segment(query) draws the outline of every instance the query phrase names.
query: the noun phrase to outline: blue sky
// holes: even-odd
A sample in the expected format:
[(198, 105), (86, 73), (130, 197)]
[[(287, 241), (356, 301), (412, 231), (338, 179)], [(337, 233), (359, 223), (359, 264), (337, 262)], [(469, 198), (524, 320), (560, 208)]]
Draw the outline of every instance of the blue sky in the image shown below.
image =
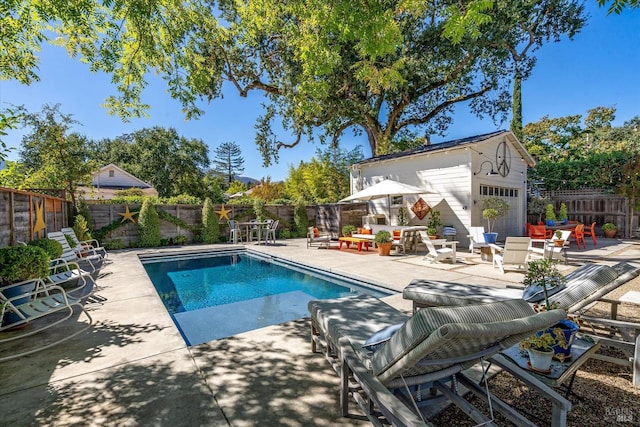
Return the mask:
[[(159, 79), (152, 81), (143, 94), (143, 101), (151, 105), (150, 118), (124, 123), (118, 118), (110, 116), (101, 105), (106, 97), (115, 93), (108, 75), (91, 73), (86, 65), (69, 58), (62, 48), (45, 47), (41, 54), (40, 81), (30, 86), (4, 81), (0, 81), (0, 106), (25, 105), (29, 111), (36, 112), (41, 110), (42, 105), (60, 103), (62, 112), (70, 114), (83, 125), (73, 129), (91, 139), (112, 138), (147, 127), (159, 126), (176, 128), (183, 137), (200, 139), (210, 147), (210, 158), (214, 157), (213, 150), (223, 142), (232, 141), (240, 145), (245, 162), (245, 175), (258, 179), (269, 175), (274, 181), (286, 178), (289, 166), (312, 157), (318, 147), (303, 141), (295, 148), (281, 151), (279, 163), (268, 168), (262, 168), (262, 160), (254, 142), (254, 123), (261, 111), (262, 96), (255, 92), (247, 98), (240, 98), (234, 90), (225, 90), (225, 98), (202, 104), (205, 114), (200, 120), (186, 121), (180, 110), (180, 105), (166, 94), (164, 83)], [(590, 18), (580, 34), (572, 42), (565, 39), (558, 43), (547, 44), (537, 51), (537, 64), (530, 78), (523, 83), (523, 124), (537, 121), (545, 115), (556, 117), (579, 114), (585, 115), (588, 109), (600, 106), (618, 108), (614, 125), (618, 125), (640, 114), (640, 9), (626, 10), (620, 15), (607, 15), (605, 8), (598, 8), (595, 0), (587, 0), (586, 5)], [(509, 122), (493, 123), (489, 118), (479, 119), (469, 113), (467, 106), (458, 106), (453, 123), (445, 137), (433, 136), (432, 143), (509, 128)], [(349, 135), (343, 142), (346, 149), (361, 144), (368, 158), (371, 154), (365, 137), (356, 138)], [(9, 146), (18, 147), (24, 131), (10, 131), (5, 141)], [(9, 160), (17, 159), (17, 150), (9, 153)]]

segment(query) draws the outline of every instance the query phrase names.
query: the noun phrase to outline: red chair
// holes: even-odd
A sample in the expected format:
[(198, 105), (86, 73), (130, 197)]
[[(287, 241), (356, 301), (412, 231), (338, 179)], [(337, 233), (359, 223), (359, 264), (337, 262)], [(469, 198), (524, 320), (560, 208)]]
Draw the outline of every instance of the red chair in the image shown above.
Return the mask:
[(597, 244), (596, 236), (595, 232), (595, 228), (596, 222), (593, 222), (590, 227), (591, 228), (585, 229), (584, 230), (584, 236), (586, 237), (590, 236), (591, 237), (595, 247)]
[(551, 238), (553, 234), (553, 230), (547, 230), (545, 226), (543, 225), (531, 225), (529, 228), (529, 237), (533, 239), (544, 239)]
[(584, 224), (578, 224), (575, 229), (574, 232), (574, 237), (579, 250), (580, 249), (582, 244), (583, 245), (586, 250), (586, 243), (584, 237)]

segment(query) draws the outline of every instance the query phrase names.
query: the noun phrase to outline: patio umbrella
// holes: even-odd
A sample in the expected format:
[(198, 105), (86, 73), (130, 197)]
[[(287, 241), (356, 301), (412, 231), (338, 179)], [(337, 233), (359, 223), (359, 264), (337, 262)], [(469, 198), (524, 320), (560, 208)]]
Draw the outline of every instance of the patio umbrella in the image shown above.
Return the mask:
[(343, 199), (339, 202), (362, 201), (368, 201), (380, 198), (387, 197), (389, 210), (389, 218), (391, 218), (391, 207), (390, 198), (393, 196), (409, 195), (424, 194), (434, 194), (434, 192), (411, 185), (388, 179), (382, 181)]

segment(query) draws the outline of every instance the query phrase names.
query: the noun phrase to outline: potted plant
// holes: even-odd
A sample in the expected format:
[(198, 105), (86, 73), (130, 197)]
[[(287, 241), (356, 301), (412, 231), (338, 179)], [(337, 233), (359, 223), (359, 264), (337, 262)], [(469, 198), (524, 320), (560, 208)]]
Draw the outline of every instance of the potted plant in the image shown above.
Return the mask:
[(384, 256), (389, 256), (392, 244), (392, 238), (391, 233), (385, 230), (380, 230), (382, 231), (377, 232), (374, 238), (374, 242), (375, 242), (379, 252), (379, 255)]
[[(540, 303), (544, 300), (544, 305), (539, 305), (533, 306), (539, 311), (544, 311), (556, 308), (554, 304), (550, 304), (549, 297), (563, 289), (567, 281), (557, 268), (558, 260), (544, 259), (532, 261), (528, 263), (528, 268), (522, 283), (526, 287), (522, 297), (527, 301), (533, 303)], [(562, 361), (571, 357), (571, 346), (579, 329), (577, 324), (567, 319), (564, 319), (552, 327), (543, 332), (549, 334), (556, 341), (550, 345), (553, 349), (552, 356)]]
[(606, 238), (614, 238), (617, 232), (617, 228), (615, 224), (611, 223), (605, 223), (602, 227), (603, 232)]
[(566, 348), (567, 344), (561, 331), (554, 331), (554, 334), (549, 328), (527, 338), (520, 342), (519, 346), (521, 350), (526, 350), (529, 355), (529, 360), (528, 365), (530, 369), (544, 373), (549, 373), (551, 370), (551, 363), (554, 356), (554, 348), (559, 347)]
[(493, 227), (497, 221), (508, 213), (510, 209), (510, 205), (502, 198), (493, 196), (495, 197), (490, 197), (483, 200), (483, 208), (482, 212), (483, 218), (487, 220), (488, 230), (484, 235), (486, 243), (495, 243), (498, 235), (498, 233), (493, 231)]
[(568, 214), (567, 207), (565, 203), (561, 203), (557, 219), (563, 224), (566, 224), (568, 221)]
[(342, 235), (345, 237), (349, 237), (358, 229), (353, 225), (346, 225), (342, 227)]
[(437, 209), (432, 209), (429, 214), (429, 218), (427, 220), (427, 233), (432, 240), (438, 238), (437, 231), (438, 227), (442, 225), (440, 218), (440, 213)]
[(546, 207), (545, 221), (547, 226), (554, 226), (555, 224), (556, 217), (553, 204), (549, 203)]
[(550, 201), (550, 199), (543, 198), (537, 197), (533, 197), (528, 201), (527, 208), (527, 212), (530, 214), (534, 214), (538, 216), (538, 221), (542, 221), (542, 216), (545, 212), (546, 206)]
[(560, 230), (556, 230), (554, 234), (556, 238), (554, 241), (554, 245), (557, 247), (561, 247), (563, 246), (565, 241), (562, 238), (562, 233)]

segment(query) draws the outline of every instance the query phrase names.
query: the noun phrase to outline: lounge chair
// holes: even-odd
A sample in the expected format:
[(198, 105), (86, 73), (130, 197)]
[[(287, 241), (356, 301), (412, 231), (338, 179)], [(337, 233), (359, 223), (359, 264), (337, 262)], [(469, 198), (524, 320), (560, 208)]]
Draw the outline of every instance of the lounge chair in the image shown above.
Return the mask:
[(108, 254), (105, 248), (99, 244), (98, 240), (92, 239), (82, 241), (77, 237), (73, 228), (66, 227), (61, 229), (61, 231), (65, 236), (69, 236), (75, 243), (74, 249), (82, 255), (80, 256), (85, 256), (93, 254), (97, 254), (101, 256), (106, 261), (108, 257)]
[[(543, 243), (543, 247), (539, 247), (533, 246), (534, 240), (538, 240), (533, 238), (529, 249), (530, 253), (530, 260), (537, 255), (540, 258), (547, 258), (561, 260), (559, 261), (567, 262), (567, 250), (570, 244), (570, 237), (572, 233), (572, 230), (559, 230), (561, 235), (559, 238), (554, 234), (551, 239), (545, 239)], [(558, 240), (563, 240), (563, 246), (556, 246), (555, 242)]]
[[(410, 317), (371, 296), (360, 295), (336, 299), (308, 302), (311, 315), (312, 352), (322, 351), (341, 378), (340, 404), (343, 416), (349, 416), (349, 399), (353, 398), (374, 425), (382, 425), (381, 416), (394, 426), (412, 426), (427, 425), (418, 406), (427, 407), (436, 400), (449, 399), (478, 423), (485, 423), (488, 419), (459, 394), (455, 385), (458, 380), (476, 396), (483, 399), (490, 398), (493, 407), (518, 425), (532, 425), (522, 415), (468, 378), (463, 371), (518, 343), (522, 339), (550, 326), (566, 316), (563, 310), (555, 310), (538, 314), (523, 300), (506, 301), (482, 305), (458, 307), (441, 307), (422, 310)], [(549, 388), (533, 380), (538, 388), (554, 401), (554, 414), (560, 419), (564, 418), (571, 404)], [(379, 347), (373, 352), (364, 347), (368, 339), (381, 330), (391, 327), (398, 330), (385, 342), (376, 343)], [(430, 389), (438, 391), (437, 395), (429, 393)]]
[[(623, 352), (624, 358), (595, 357), (625, 366), (631, 366), (633, 371), (633, 383), (640, 388), (640, 323), (626, 322), (615, 320), (615, 310), (619, 301), (605, 298), (607, 294), (640, 275), (640, 267), (629, 263), (622, 262), (612, 266), (593, 264), (586, 264), (566, 275), (567, 282), (564, 289), (549, 297), (549, 301), (571, 314), (579, 314), (583, 321), (582, 332), (590, 335), (601, 341), (601, 345), (617, 348)], [(424, 307), (443, 306), (453, 306), (501, 301), (524, 297), (521, 289), (505, 288), (492, 288), (449, 282), (418, 279), (411, 282), (403, 291), (403, 297), (412, 301), (414, 311)], [(610, 303), (612, 312), (609, 319), (586, 316), (583, 313), (597, 302)]]
[(426, 231), (420, 231), (420, 235), (422, 242), (427, 248), (427, 253), (423, 259), (427, 260), (431, 263), (435, 263), (448, 258), (454, 262), (456, 255), (454, 249), (448, 247), (436, 248), (435, 246), (429, 237)]
[[(31, 354), (51, 347), (69, 339), (88, 329), (92, 323), (92, 318), (82, 305), (82, 296), (74, 297), (70, 295), (60, 286), (47, 284), (41, 279), (31, 279), (31, 280), (0, 287), (0, 320), (7, 316), (11, 316), (13, 321), (0, 325), (0, 332), (4, 332), (0, 338), (0, 344), (8, 343), (25, 337), (31, 336), (60, 324), (74, 315), (74, 308), (85, 314), (89, 321), (87, 325), (79, 329), (77, 328), (68, 334), (63, 334), (61, 338), (53, 340), (44, 339), (36, 346), (27, 350), (20, 346), (12, 346), (6, 354), (0, 354), (0, 362)], [(27, 285), (32, 289), (26, 292), (22, 291), (18, 295), (8, 296), (13, 288), (21, 287)], [(35, 320), (56, 313), (64, 314), (61, 316), (52, 316), (53, 320), (46, 322), (32, 322)], [(27, 328), (11, 332), (7, 332), (17, 327), (31, 323)]]
[(507, 237), (503, 248), (495, 244), (490, 244), (493, 260), (493, 266), (498, 267), (504, 275), (505, 269), (514, 269), (526, 271), (527, 269), (527, 264), (530, 252), (531, 238), (529, 237)]
[(82, 270), (88, 271), (95, 280), (104, 263), (104, 258), (94, 250), (90, 250), (84, 254), (70, 246), (65, 236), (62, 232), (47, 232), (47, 238), (57, 241), (62, 245), (63, 251), (61, 258), (68, 262), (74, 262), (78, 264)]
[(314, 227), (308, 227), (307, 240), (306, 239), (307, 248), (314, 246), (324, 247), (328, 249), (330, 245), (331, 239), (331, 235), (323, 235)]
[(469, 250), (472, 254), (476, 248), (488, 247), (490, 245), (485, 241), (484, 234), (484, 227), (477, 227), (473, 226), (469, 228), (469, 235), (466, 236), (470, 239)]
[(270, 222), (265, 230), (265, 243), (268, 243), (271, 238), (272, 241), (274, 245), (276, 241), (276, 236), (277, 228), (279, 224), (279, 220), (275, 220)]

